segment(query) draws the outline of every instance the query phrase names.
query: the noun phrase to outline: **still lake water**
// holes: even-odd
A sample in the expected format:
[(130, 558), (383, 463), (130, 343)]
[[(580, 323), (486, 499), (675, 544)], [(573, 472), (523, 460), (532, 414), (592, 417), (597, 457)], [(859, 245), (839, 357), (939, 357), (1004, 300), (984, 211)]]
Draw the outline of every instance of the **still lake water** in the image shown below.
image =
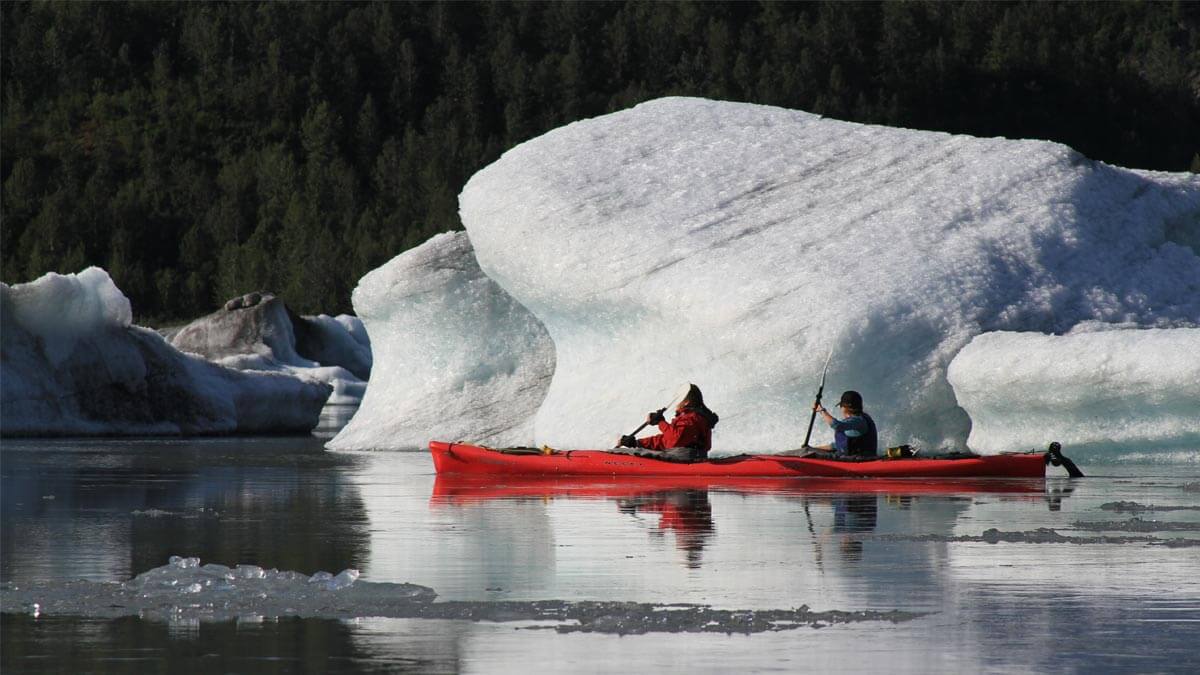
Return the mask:
[(1055, 468), (1045, 481), (735, 481), (682, 487), (656, 481), (556, 482), (505, 481), (502, 485), (438, 480), (426, 453), (328, 453), (321, 438), (192, 440), (9, 440), (1, 449), (0, 580), (11, 586), (40, 581), (123, 581), (179, 555), (227, 565), (242, 563), (302, 572), (361, 570), (361, 581), (417, 583), (437, 590), (439, 602), (623, 601), (661, 605), (690, 603), (731, 610), (898, 611), (921, 614), (899, 622), (873, 620), (763, 632), (563, 632), (544, 622), (385, 618), (289, 618), (204, 622), (52, 615), (4, 604), (0, 657), (2, 672), (623, 672), (1198, 672), (1200, 663), (1200, 460), (1185, 453), (1168, 462), (1076, 459), (1089, 478), (1070, 482)]

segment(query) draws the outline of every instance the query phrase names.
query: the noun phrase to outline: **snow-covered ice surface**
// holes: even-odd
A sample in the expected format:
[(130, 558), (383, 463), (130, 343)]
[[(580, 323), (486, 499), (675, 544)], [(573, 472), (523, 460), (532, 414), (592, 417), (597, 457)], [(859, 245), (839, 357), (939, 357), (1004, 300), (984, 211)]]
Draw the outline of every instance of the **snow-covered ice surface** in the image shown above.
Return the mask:
[(1015, 447), (1042, 446), (1049, 440), (1059, 440), (1066, 448), (1110, 451), (1125, 448), (1165, 452), (1181, 457), (1188, 454), (1200, 462), (1200, 329), (1109, 330), (1056, 336), (1037, 333), (994, 332), (975, 337), (951, 362), (947, 374), (959, 404), (969, 413), (972, 423), (969, 444), (976, 451), (995, 452)]
[[(680, 381), (696, 382), (722, 420), (714, 436), (715, 451), (782, 450), (800, 445), (824, 357), (833, 349), (827, 392), (859, 389), (881, 429), (881, 443), (962, 447), (972, 426), (946, 378), (947, 365), (978, 334), (995, 331), (1068, 332), (1082, 322), (1120, 323), (1146, 328), (1186, 328), (1200, 325), (1200, 176), (1125, 170), (1089, 160), (1071, 149), (1051, 142), (977, 138), (849, 123), (780, 108), (672, 97), (560, 128), (512, 149), (473, 177), (460, 195), (460, 211), (481, 269), (544, 324), (553, 341), (558, 365), (535, 420), (533, 442), (565, 447), (593, 447), (610, 441), (666, 401)], [(395, 406), (415, 404), (429, 385), (409, 379), (408, 391), (393, 389)], [(1173, 384), (1172, 363), (1145, 363), (1160, 370), (1163, 392)], [(1064, 424), (1080, 422), (1090, 411), (1062, 409)], [(468, 362), (486, 347), (482, 342), (466, 352)], [(1069, 354), (1042, 352), (1047, 360), (1070, 359)], [(512, 354), (528, 347), (505, 339)], [(1003, 440), (987, 450), (1016, 449)], [(818, 428), (816, 441), (828, 440), (828, 429)], [(382, 372), (384, 383), (402, 374)]]
[(430, 439), (466, 440), (499, 445), (529, 444), (533, 436), (532, 419), (544, 397), (556, 362), (554, 346), (541, 323), (478, 269), (466, 232), (442, 233), (362, 277), (352, 296), (354, 307), (370, 334), (374, 360), (371, 383), (361, 405), (351, 421), (327, 446), (338, 451), (424, 448)]
[(136, 435), (280, 432), (306, 432), (315, 426), (331, 386), (278, 373), (239, 372), (178, 351), (156, 332), (133, 325), (130, 304), (105, 271), (94, 266), (76, 274), (48, 274), (28, 284), (0, 285), (0, 392), (0, 431), (6, 436), (35, 435)]

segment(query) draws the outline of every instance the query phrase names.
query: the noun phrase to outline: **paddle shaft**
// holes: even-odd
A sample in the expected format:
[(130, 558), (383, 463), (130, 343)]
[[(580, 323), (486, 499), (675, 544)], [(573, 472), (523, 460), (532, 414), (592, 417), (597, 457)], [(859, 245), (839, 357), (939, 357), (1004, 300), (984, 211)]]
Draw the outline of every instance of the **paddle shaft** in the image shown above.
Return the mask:
[(808, 448), (817, 412), (815, 407), (820, 403), (823, 391), (823, 383), (816, 395), (807, 430), (804, 442), (802, 447)]
[[(649, 420), (646, 420), (636, 429), (629, 435), (634, 436), (650, 424)], [(658, 410), (657, 413), (661, 416), (665, 412), (666, 408), (665, 407)]]
[(817, 406), (820, 404), (826, 379), (827, 372), (830, 360), (832, 356), (832, 349), (831, 349), (822, 373), (821, 381), (817, 392), (815, 398), (804, 442), (801, 447), (808, 448), (817, 412)]
[[(668, 407), (675, 405), (675, 403), (686, 397), (686, 390), (679, 393), (670, 403), (657, 411), (657, 414), (661, 417)], [(631, 437), (637, 434), (650, 424), (649, 418), (629, 435)]]

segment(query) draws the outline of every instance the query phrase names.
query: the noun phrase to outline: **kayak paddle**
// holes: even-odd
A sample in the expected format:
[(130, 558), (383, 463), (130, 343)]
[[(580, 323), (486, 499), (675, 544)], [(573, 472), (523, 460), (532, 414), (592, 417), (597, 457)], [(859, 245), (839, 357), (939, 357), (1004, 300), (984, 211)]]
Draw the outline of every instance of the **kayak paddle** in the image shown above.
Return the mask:
[[(680, 401), (685, 397), (690, 389), (690, 383), (684, 385), (680, 391), (676, 395), (666, 406), (657, 410), (656, 413), (661, 417), (666, 410)], [(650, 424), (649, 418), (647, 419), (628, 436), (634, 436)], [(621, 446), (617, 446), (619, 449)]]
[[(634, 436), (642, 430), (649, 425), (650, 421), (646, 420), (629, 435)], [(663, 407), (656, 411), (659, 416), (662, 416), (665, 411), (668, 407)]]
[(820, 404), (824, 386), (825, 386), (827, 370), (832, 356), (833, 349), (831, 348), (822, 372), (820, 384), (816, 394), (810, 419), (804, 442), (802, 448), (808, 448), (815, 419), (817, 405)]

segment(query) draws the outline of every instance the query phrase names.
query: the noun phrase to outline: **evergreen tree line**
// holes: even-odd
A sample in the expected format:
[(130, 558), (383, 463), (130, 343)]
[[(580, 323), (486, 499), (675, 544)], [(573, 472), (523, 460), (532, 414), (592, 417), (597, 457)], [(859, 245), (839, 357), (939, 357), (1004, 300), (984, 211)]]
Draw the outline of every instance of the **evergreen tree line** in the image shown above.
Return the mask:
[(3, 281), (13, 283), (96, 264), (108, 269), (143, 321), (188, 318), (209, 312), (228, 297), (256, 289), (274, 290), (299, 312), (348, 312), (352, 287), (363, 274), (440, 231), (460, 228), (456, 196), (468, 178), (508, 148), (563, 124), (672, 94), (780, 105), (849, 120), (978, 135), (1050, 139), (1068, 144), (1090, 157), (1123, 166), (1167, 170), (1200, 168), (1200, 2), (1058, 2), (717, 3), (628, 2), (129, 3), (3, 2), (0, 122)]

